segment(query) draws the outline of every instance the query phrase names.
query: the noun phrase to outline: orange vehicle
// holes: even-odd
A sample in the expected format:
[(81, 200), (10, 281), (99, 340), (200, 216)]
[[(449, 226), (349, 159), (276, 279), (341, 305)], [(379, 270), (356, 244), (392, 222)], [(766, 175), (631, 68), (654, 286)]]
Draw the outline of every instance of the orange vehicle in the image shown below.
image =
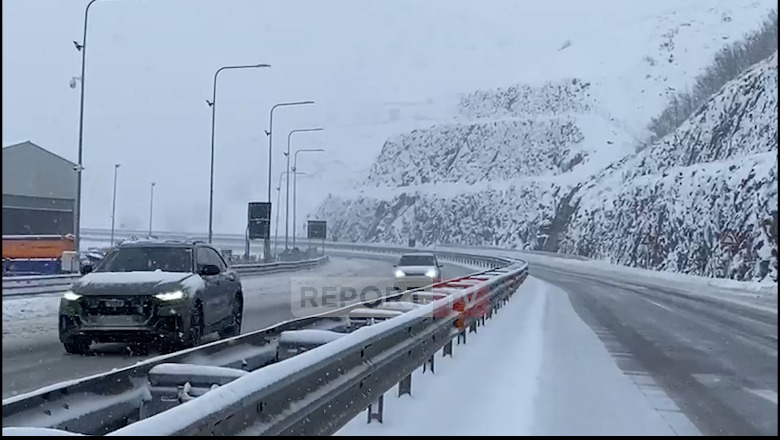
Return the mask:
[(15, 235), (13, 236), (3, 236), (2, 251), (3, 259), (57, 259), (61, 258), (64, 251), (75, 251), (75, 239), (71, 236), (49, 235)]

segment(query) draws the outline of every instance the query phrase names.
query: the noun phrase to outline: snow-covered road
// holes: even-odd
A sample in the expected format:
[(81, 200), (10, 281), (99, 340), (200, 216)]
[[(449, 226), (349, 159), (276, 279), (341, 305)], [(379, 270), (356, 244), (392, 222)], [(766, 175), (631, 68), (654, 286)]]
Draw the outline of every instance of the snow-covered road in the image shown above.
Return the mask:
[[(129, 354), (126, 347), (118, 344), (106, 344), (93, 347), (93, 355), (79, 356), (66, 354), (58, 339), (56, 318), (60, 296), (56, 295), (3, 299), (3, 398), (42, 387), (54, 383), (129, 365), (149, 357)], [(244, 333), (267, 327), (285, 320), (293, 319), (290, 291), (293, 277), (333, 277), (336, 283), (346, 277), (358, 277), (361, 281), (371, 279), (385, 279), (391, 273), (392, 257), (371, 256), (358, 258), (335, 257), (327, 264), (308, 271), (242, 278), (245, 297)], [(447, 263), (445, 275), (456, 276), (471, 273), (477, 270)]]
[(436, 359), (436, 374), (415, 372), (412, 381), (412, 396), (397, 397), (395, 388), (385, 396), (385, 422), (367, 424), (365, 413), (358, 416), (340, 431), (339, 435), (451, 435), (470, 436), (493, 435), (672, 435), (698, 432), (658, 387), (650, 384), (648, 379), (638, 381), (622, 373), (598, 337), (576, 314), (563, 291), (532, 276), (505, 308), (476, 335), (469, 335), (468, 344), (455, 346), (453, 358)]
[(667, 290), (649, 285), (643, 288), (609, 279), (601, 280), (569, 270), (530, 264), (531, 276), (500, 314), (474, 335), (469, 335), (468, 344), (455, 346), (454, 358), (436, 358), (436, 374), (415, 372), (412, 381), (412, 396), (397, 397), (397, 389), (389, 390), (384, 399), (384, 423), (367, 423), (366, 413), (362, 413), (340, 430), (339, 435), (761, 435), (777, 435), (777, 317), (770, 311), (728, 301), (712, 302), (695, 295), (679, 295), (673, 282)]

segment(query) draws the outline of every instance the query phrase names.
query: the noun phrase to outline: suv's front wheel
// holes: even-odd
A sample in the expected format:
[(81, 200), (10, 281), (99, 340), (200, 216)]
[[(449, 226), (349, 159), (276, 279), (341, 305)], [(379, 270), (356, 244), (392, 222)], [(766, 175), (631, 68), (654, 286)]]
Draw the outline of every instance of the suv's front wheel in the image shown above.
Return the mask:
[(192, 348), (201, 344), (201, 340), (203, 335), (204, 327), (203, 309), (201, 303), (197, 302), (191, 314), (190, 324), (186, 343)]
[(243, 301), (241, 293), (237, 293), (233, 301), (231, 309), (231, 314), (224, 328), (220, 333), (220, 337), (227, 338), (236, 336), (241, 333), (241, 328), (243, 317)]

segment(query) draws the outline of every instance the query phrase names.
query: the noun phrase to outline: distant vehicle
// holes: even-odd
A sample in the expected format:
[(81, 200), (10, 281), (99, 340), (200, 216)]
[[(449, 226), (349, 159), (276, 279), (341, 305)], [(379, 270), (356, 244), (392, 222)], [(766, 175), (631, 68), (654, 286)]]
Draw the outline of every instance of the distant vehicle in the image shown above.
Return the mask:
[(73, 235), (3, 235), (2, 254), (4, 259), (59, 259), (62, 255), (63, 251), (75, 251), (75, 241)]
[(431, 253), (411, 253), (402, 255), (397, 265), (395, 265), (395, 275), (394, 289), (402, 291), (424, 287), (442, 281), (442, 274), (441, 269), (443, 265), (439, 263), (435, 255)]
[(64, 254), (75, 251), (75, 243), (73, 235), (3, 235), (3, 276), (24, 275), (53, 275), (69, 271), (63, 269), (62, 259)]
[(150, 344), (157, 344), (164, 352), (199, 345), (203, 336), (216, 331), (224, 338), (240, 334), (243, 312), (243, 296), (240, 278), (227, 264), (216, 249), (206, 243), (137, 241), (124, 243), (112, 249), (95, 268), (88, 264), (82, 267), (82, 276), (61, 299), (59, 311), (59, 337), (67, 352), (78, 354), (86, 353), (93, 342), (117, 342), (133, 344), (145, 350)]

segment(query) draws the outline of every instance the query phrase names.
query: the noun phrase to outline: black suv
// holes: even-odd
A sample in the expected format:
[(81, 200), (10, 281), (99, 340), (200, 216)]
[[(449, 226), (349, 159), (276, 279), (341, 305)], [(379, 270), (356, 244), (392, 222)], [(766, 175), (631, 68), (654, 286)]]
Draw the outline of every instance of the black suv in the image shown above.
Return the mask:
[(59, 338), (68, 353), (83, 353), (88, 351), (92, 342), (120, 342), (138, 345), (145, 349), (150, 343), (157, 343), (162, 350), (169, 351), (199, 344), (203, 335), (218, 331), (223, 338), (240, 334), (243, 311), (243, 294), (239, 276), (226, 263), (218, 251), (210, 245), (199, 242), (124, 242), (109, 252), (94, 269), (88, 264), (81, 269), (83, 275), (61, 299), (59, 313)]

